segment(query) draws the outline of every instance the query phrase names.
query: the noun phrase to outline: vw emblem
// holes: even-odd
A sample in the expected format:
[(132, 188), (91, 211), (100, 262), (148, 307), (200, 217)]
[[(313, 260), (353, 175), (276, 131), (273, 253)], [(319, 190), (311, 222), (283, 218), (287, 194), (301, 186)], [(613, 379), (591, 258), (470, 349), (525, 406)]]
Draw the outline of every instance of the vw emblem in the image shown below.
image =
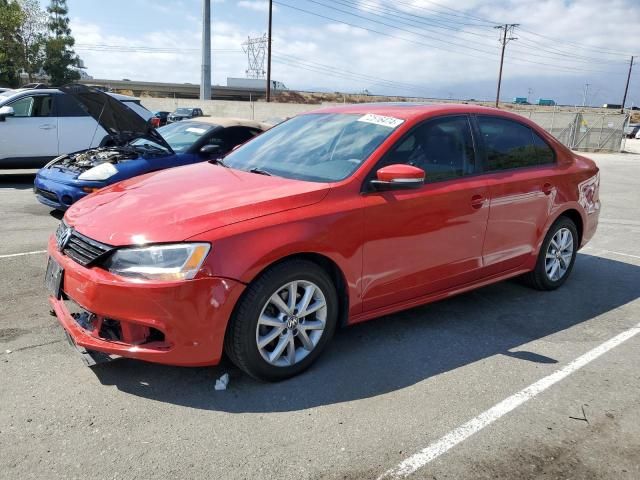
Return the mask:
[(62, 251), (66, 246), (72, 234), (72, 229), (62, 223), (56, 232), (56, 244), (59, 251)]

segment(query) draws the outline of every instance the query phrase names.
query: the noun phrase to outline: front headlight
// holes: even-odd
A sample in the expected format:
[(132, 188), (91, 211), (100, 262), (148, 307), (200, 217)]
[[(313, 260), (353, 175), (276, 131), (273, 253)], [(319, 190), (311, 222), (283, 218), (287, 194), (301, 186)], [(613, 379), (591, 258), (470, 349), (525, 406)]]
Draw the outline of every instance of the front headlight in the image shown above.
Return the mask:
[(146, 247), (124, 248), (116, 250), (106, 262), (104, 266), (111, 272), (118, 275), (142, 279), (168, 281), (186, 280), (191, 279), (197, 274), (210, 249), (210, 245), (206, 243), (186, 243), (182, 244), (159, 245)]
[(46, 169), (50, 168), (52, 166), (58, 162), (68, 156), (67, 155), (66, 153), (55, 158), (46, 164), (43, 168)]
[(78, 180), (100, 181), (105, 180), (119, 172), (112, 163), (102, 163), (86, 171), (79, 175)]

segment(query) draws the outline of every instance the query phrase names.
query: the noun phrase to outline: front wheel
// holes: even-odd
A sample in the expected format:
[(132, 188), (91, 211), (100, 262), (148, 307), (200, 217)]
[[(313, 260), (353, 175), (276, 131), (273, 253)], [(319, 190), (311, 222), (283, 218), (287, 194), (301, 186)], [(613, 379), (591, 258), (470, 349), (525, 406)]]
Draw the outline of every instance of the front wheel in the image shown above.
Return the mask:
[(535, 269), (524, 277), (532, 287), (541, 290), (552, 290), (558, 288), (565, 282), (572, 270), (579, 245), (577, 230), (575, 223), (567, 217), (560, 217), (548, 231), (538, 256)]
[(310, 366), (320, 354), (333, 334), (338, 314), (337, 297), (334, 286), (328, 274), (315, 263), (305, 260), (291, 260), (272, 267), (250, 284), (240, 301), (230, 322), (225, 339), (225, 347), (227, 354), (236, 365), (251, 376), (261, 380), (274, 381), (294, 376)]

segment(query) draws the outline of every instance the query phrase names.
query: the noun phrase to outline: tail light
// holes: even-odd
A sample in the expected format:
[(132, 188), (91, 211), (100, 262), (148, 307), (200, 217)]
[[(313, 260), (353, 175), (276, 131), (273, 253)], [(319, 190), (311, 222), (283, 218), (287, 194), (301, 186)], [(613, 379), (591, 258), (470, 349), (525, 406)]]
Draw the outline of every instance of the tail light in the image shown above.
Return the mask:
[(151, 125), (155, 128), (161, 127), (160, 126), (160, 118), (156, 117), (152, 117), (151, 120)]

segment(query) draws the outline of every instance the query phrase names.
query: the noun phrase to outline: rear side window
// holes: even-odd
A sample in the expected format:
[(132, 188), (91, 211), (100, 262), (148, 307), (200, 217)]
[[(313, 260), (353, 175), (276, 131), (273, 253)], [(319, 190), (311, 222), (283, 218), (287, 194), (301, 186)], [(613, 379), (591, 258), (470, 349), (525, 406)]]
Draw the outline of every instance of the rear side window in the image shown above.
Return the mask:
[(529, 127), (514, 121), (495, 117), (477, 116), (480, 133), (487, 153), (487, 171), (493, 171), (527, 167), (553, 163), (555, 159), (554, 153), (550, 146), (537, 134)]
[(90, 116), (84, 107), (76, 100), (70, 95), (64, 94), (55, 95), (56, 107), (56, 116), (61, 117), (73, 117)]

